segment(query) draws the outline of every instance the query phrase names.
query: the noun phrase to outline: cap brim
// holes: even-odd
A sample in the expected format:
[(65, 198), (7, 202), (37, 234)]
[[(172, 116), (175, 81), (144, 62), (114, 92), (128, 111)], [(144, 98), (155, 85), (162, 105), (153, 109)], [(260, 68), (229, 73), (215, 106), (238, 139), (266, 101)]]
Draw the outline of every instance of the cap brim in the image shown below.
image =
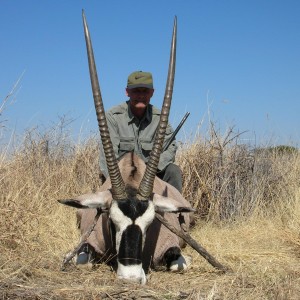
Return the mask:
[(139, 87), (153, 89), (153, 85), (151, 84), (135, 84), (133, 85), (128, 85), (127, 87), (128, 89), (139, 88)]

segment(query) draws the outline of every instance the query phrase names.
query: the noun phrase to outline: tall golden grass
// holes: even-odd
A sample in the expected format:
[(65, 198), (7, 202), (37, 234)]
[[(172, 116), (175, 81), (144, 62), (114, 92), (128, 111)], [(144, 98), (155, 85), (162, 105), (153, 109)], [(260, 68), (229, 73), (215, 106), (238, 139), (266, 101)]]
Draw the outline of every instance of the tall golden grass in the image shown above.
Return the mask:
[(184, 195), (192, 204), (197, 211), (196, 216), (197, 222), (190, 234), (223, 264), (232, 268), (233, 272), (224, 274), (217, 271), (192, 249), (188, 247), (183, 251), (193, 257), (193, 265), (187, 272), (176, 274), (160, 271), (151, 271), (146, 287), (118, 281), (113, 273), (105, 264), (88, 269), (80, 269), (72, 265), (64, 273), (60, 269), (62, 260), (65, 254), (76, 246), (79, 240), (75, 219), (75, 209), (59, 205), (56, 200), (96, 190), (100, 187), (98, 136), (93, 136), (81, 142), (74, 142), (62, 123), (44, 132), (38, 129), (28, 130), (19, 144), (13, 150), (2, 147), (0, 155), (0, 183), (1, 189), (0, 212), (0, 295), (1, 299), (300, 299), (300, 153), (292, 148), (253, 149), (237, 144), (238, 136), (231, 131), (223, 136), (215, 132), (207, 140), (199, 136), (192, 142), (183, 143), (177, 156), (177, 161), (183, 171), (184, 185)]

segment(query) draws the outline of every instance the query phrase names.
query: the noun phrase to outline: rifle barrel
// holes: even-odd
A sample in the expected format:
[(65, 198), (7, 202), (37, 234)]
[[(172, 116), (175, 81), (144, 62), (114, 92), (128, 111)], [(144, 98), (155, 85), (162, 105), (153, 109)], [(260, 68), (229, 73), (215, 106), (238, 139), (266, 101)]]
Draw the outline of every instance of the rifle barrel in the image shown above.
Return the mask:
[(190, 114), (190, 112), (187, 112), (184, 116), (179, 124), (173, 133), (171, 137), (168, 142), (163, 149), (164, 152), (167, 148), (168, 148), (175, 138), (178, 132), (181, 128)]

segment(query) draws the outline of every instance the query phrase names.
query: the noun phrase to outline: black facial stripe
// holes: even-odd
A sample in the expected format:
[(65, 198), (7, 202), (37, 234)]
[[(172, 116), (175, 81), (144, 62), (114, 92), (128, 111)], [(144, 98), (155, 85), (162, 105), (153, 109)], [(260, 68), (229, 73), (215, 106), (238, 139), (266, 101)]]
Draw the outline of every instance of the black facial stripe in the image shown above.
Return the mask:
[(134, 265), (138, 264), (142, 262), (142, 233), (140, 228), (136, 225), (132, 224), (127, 227), (124, 231), (122, 235), (120, 244), (119, 248), (118, 259), (123, 265)]
[(134, 221), (135, 220), (139, 217), (143, 215), (147, 209), (149, 205), (149, 203), (148, 201), (144, 201), (133, 199), (128, 199), (124, 200), (118, 201), (118, 205), (119, 209), (123, 212), (123, 214), (129, 218)]
[(110, 227), (111, 241), (113, 246), (114, 252), (116, 248), (116, 231), (114, 223), (110, 220)]

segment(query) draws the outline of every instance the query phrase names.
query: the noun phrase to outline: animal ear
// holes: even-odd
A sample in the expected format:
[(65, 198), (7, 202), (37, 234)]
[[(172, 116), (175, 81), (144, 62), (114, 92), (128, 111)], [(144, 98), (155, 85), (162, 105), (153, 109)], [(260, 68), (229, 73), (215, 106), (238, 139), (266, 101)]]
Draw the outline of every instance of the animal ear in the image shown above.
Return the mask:
[(59, 203), (77, 208), (98, 208), (107, 209), (110, 207), (112, 199), (112, 195), (110, 191), (106, 189), (106, 191), (94, 193), (86, 194), (80, 196), (72, 199), (60, 200), (58, 200)]
[(158, 212), (169, 212), (173, 213), (184, 212), (192, 212), (196, 211), (190, 206), (182, 206), (182, 204), (177, 200), (159, 195), (158, 194), (154, 194), (153, 197), (153, 202), (155, 206), (155, 211)]

